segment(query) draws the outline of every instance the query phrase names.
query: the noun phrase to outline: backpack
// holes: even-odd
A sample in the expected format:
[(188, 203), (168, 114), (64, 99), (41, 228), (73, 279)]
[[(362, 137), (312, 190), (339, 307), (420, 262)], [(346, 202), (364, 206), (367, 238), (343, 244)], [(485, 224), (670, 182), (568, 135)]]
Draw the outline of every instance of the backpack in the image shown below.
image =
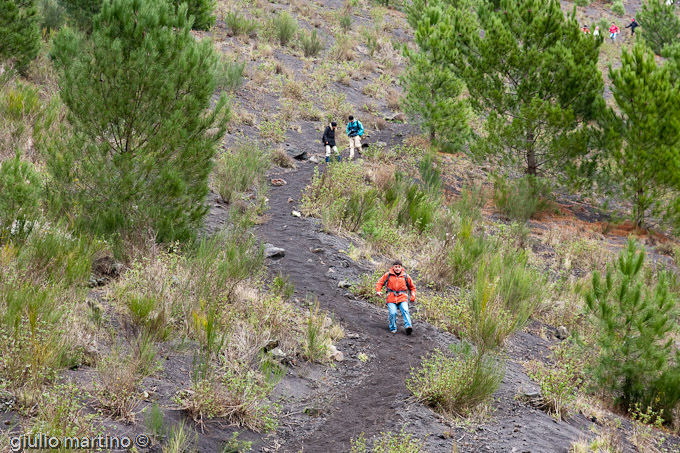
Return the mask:
[(388, 277), (385, 282), (384, 285), (384, 289), (385, 287), (387, 293), (393, 293), (396, 295), (394, 296), (401, 294), (408, 294), (409, 291), (408, 278), (406, 273), (403, 275), (407, 290), (403, 291), (399, 291), (391, 290), (388, 285), (392, 274), (388, 272)]

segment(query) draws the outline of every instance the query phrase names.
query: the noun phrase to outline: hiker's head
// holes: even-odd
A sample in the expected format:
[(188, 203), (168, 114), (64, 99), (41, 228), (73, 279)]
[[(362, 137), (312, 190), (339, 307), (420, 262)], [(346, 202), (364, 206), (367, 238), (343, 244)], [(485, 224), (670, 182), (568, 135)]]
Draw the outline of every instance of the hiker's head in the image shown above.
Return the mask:
[(393, 269), (398, 275), (404, 269), (400, 260), (395, 260), (392, 264)]
[(337, 126), (337, 123), (334, 121), (331, 122), (331, 126), (334, 130)]
[(351, 114), (348, 118), (349, 121), (353, 121), (354, 119), (354, 118)]

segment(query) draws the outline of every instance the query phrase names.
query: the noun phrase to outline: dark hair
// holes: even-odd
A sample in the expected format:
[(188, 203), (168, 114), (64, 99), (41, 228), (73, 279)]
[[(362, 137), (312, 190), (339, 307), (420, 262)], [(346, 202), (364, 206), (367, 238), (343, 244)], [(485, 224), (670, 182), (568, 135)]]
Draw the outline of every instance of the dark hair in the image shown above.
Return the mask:
[(392, 265), (394, 266), (398, 265), (403, 267), (402, 262), (400, 260), (397, 260), (393, 261)]
[(336, 127), (337, 125), (338, 124), (334, 121), (332, 121), (331, 124), (332, 127)]
[(354, 118), (351, 114), (348, 119), (350, 120), (348, 121), (352, 121)]

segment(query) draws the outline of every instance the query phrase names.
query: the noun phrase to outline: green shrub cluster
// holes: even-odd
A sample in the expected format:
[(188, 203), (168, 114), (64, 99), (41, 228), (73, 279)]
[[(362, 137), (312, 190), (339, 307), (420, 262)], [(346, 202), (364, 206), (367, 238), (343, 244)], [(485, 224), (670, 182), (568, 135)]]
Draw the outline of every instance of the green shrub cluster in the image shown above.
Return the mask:
[(255, 142), (241, 142), (224, 153), (217, 160), (213, 176), (212, 186), (225, 202), (230, 203), (235, 200), (238, 195), (254, 188), (261, 191), (266, 190), (264, 177), (271, 164), (270, 152), (264, 149)]
[(241, 35), (246, 36), (253, 36), (257, 33), (258, 25), (256, 21), (249, 19), (240, 13), (235, 11), (229, 11), (224, 17), (224, 19), (227, 29), (232, 33), (237, 36)]
[(299, 38), (301, 47), (302, 47), (305, 57), (312, 57), (317, 55), (320, 51), (324, 49), (324, 44), (318, 37), (316, 28), (310, 33), (301, 33)]
[(494, 178), (494, 194), (493, 198), (496, 206), (505, 216), (523, 223), (539, 213), (547, 209), (549, 205), (547, 198), (552, 191), (547, 180), (538, 178), (531, 176), (527, 176), (512, 181), (498, 176)]

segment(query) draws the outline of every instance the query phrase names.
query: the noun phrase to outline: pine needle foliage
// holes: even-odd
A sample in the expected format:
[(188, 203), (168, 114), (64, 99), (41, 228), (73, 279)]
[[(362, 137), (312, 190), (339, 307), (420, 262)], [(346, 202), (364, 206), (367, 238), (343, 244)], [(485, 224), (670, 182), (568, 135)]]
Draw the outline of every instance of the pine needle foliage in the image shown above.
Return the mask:
[(41, 43), (41, 38), (39, 26), (39, 18), (34, 0), (0, 0), (0, 62), (9, 60), (18, 71), (24, 72), (28, 64), (37, 57)]
[(663, 271), (658, 274), (656, 285), (646, 282), (643, 270), (645, 251), (631, 239), (614, 264), (609, 266), (603, 279), (597, 271), (593, 275), (591, 289), (586, 295), (586, 311), (594, 325), (595, 341), (599, 349), (591, 374), (596, 388), (611, 396), (617, 405), (625, 410), (632, 410), (635, 406), (651, 408), (669, 421), (680, 399), (680, 365), (678, 353), (674, 353), (672, 336), (678, 329), (674, 319), (677, 302), (675, 297), (669, 290), (669, 276)]
[(47, 145), (47, 168), (51, 178), (49, 186), (53, 208), (75, 218), (77, 225), (102, 235), (122, 234), (152, 230), (161, 242), (191, 237), (207, 210), (205, 204), (212, 161), (225, 130), (229, 114), (226, 98), (222, 97), (211, 107), (219, 58), (208, 40), (198, 42), (191, 34), (186, 4), (176, 8), (161, 0), (116, 0), (103, 5), (101, 13), (95, 19), (90, 38), (64, 28), (54, 40), (52, 55), (59, 74), (60, 96), (68, 110), (69, 138), (53, 141)]

